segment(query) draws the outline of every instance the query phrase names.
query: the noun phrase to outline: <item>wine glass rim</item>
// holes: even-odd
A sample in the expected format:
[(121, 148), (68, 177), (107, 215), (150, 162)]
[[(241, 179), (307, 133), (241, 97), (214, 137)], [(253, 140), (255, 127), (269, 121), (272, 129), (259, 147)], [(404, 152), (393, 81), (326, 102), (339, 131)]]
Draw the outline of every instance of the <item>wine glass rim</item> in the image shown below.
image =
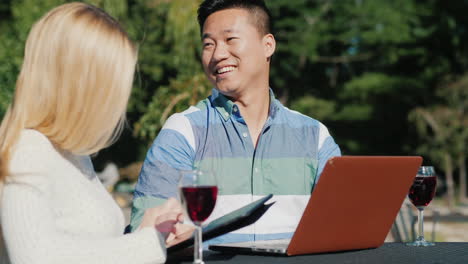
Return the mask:
[(217, 186), (217, 180), (215, 175), (213, 171), (212, 170), (198, 169), (190, 169), (186, 170), (180, 170), (179, 173), (179, 177), (178, 184), (179, 182), (179, 187), (184, 186)]
[(418, 176), (435, 176), (435, 171), (433, 166), (420, 166), (417, 173)]

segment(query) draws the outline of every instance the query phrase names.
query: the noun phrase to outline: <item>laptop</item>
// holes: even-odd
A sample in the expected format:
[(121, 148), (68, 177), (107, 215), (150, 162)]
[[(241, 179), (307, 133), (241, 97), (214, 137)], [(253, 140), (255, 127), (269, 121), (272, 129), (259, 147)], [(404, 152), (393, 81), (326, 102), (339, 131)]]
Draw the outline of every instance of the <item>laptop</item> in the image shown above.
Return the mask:
[(290, 256), (295, 255), (341, 251), (376, 248), (382, 245), (395, 219), (422, 162), (422, 158), (418, 156), (411, 157), (389, 156), (342, 156), (329, 159), (315, 187), (292, 238), (287, 240), (276, 240), (221, 244), (208, 246), (212, 250), (232, 253), (263, 254), (277, 254)]

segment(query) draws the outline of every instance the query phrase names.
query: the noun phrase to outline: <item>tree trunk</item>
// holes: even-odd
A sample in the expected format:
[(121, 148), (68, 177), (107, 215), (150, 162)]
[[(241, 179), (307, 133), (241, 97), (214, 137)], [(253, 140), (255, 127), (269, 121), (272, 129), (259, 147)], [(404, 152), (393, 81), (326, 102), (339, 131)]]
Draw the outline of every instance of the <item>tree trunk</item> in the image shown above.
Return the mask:
[(466, 186), (467, 184), (466, 164), (465, 162), (466, 158), (464, 154), (461, 154), (458, 158), (459, 176), (460, 180), (459, 193), (459, 201), (462, 203), (468, 203)]
[(447, 201), (450, 211), (453, 211), (455, 204), (454, 184), (453, 177), (453, 168), (452, 159), (450, 155), (451, 154), (446, 153), (445, 156), (445, 173), (447, 189)]

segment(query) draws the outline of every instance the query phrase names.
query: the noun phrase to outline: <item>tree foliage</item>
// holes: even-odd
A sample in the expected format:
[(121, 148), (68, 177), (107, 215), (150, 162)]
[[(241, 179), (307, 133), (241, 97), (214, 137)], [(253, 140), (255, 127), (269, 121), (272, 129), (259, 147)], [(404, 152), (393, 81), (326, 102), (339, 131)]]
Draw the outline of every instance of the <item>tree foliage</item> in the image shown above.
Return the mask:
[(200, 61), (201, 44), (199, 27), (196, 21), (196, 11), (201, 1), (174, 0), (172, 1), (138, 1), (133, 7), (132, 13), (137, 16), (129, 18), (129, 29), (139, 45), (139, 67), (137, 78), (129, 108), (134, 122), (134, 136), (138, 137), (149, 143), (153, 140), (169, 115), (173, 113), (182, 111), (204, 98), (209, 94), (208, 82), (204, 77)]
[[(345, 154), (424, 155), (428, 163), (443, 168), (447, 166), (447, 159), (441, 151), (450, 152), (454, 170), (466, 164), (466, 108), (468, 85), (468, 18), (464, 12), (468, 7), (468, 1), (418, 0), (268, 0), (274, 18), (273, 31), (277, 41), (277, 49), (272, 59), (271, 86), (283, 103), (326, 124)], [(208, 95), (211, 88), (203, 73), (200, 61), (201, 48), (200, 31), (196, 18), (196, 11), (201, 0), (90, 0), (89, 2), (103, 8), (122, 22), (139, 49), (139, 59), (132, 96), (128, 108), (129, 129), (111, 151), (105, 151), (98, 155), (125, 163), (142, 159), (146, 150), (170, 114), (182, 111)], [(32, 23), (52, 7), (67, 1), (63, 0), (5, 0), (0, 3), (0, 115), (2, 115), (10, 101), (16, 78), (21, 64), (24, 42)], [(437, 133), (427, 116), (437, 121), (445, 134)], [(460, 181), (467, 176), (460, 173)]]

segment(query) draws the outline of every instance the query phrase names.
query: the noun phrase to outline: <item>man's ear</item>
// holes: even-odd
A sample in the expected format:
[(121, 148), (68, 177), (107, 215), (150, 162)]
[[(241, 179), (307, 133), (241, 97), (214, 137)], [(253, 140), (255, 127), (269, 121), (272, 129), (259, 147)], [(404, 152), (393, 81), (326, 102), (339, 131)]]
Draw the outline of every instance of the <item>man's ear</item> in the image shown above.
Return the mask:
[(274, 53), (276, 46), (276, 42), (274, 36), (271, 34), (267, 34), (263, 37), (264, 53), (267, 59), (269, 59)]

